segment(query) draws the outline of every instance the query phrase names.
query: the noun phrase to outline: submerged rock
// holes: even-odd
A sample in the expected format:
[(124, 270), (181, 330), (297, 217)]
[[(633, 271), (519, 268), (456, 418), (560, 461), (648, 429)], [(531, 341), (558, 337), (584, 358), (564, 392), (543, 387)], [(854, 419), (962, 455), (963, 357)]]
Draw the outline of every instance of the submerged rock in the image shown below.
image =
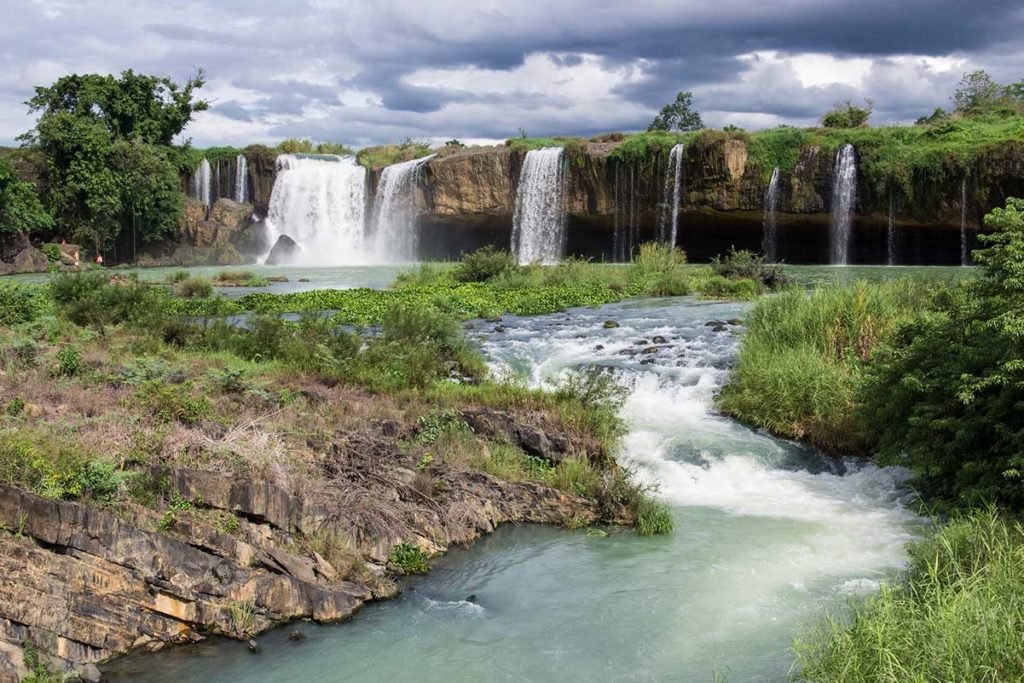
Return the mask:
[(620, 327), (619, 323), (613, 320), (608, 320), (603, 323), (603, 329), (612, 329)]

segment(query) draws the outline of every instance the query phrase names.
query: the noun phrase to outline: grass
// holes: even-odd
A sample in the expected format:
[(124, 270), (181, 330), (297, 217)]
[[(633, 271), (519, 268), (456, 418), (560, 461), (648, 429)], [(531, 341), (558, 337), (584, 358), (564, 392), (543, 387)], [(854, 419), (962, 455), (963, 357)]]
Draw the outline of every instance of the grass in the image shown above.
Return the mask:
[(851, 420), (858, 386), (863, 376), (863, 365), (875, 348), (927, 301), (932, 285), (925, 279), (904, 279), (878, 283), (858, 282), (822, 286), (810, 293), (795, 287), (759, 301), (744, 319), (747, 329), (731, 379), (719, 397), (719, 407), (736, 418), (784, 437), (802, 439), (831, 452), (858, 452), (864, 449)]
[(884, 584), (879, 595), (852, 602), (850, 618), (829, 617), (795, 642), (799, 678), (817, 681), (1005, 681), (1024, 679), (1024, 595), (1019, 588), (1024, 580), (1024, 530), (1019, 523), (1005, 519), (992, 509), (970, 513), (936, 529), (926, 538), (910, 545), (910, 565), (902, 582)]
[(429, 144), (407, 140), (402, 143), (387, 145), (367, 147), (360, 150), (356, 156), (358, 163), (370, 169), (375, 169), (424, 157), (432, 153)]

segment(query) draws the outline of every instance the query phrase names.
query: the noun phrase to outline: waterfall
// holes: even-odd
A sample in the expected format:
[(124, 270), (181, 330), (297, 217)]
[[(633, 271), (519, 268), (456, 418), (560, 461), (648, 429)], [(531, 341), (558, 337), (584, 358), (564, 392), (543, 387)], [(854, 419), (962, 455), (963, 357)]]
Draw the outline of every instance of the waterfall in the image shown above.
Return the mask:
[(434, 155), (384, 167), (382, 172), (374, 200), (374, 253), (380, 262), (408, 262), (417, 260), (419, 243), (415, 192), (422, 168)]
[(762, 250), (765, 260), (770, 263), (778, 261), (777, 248), (777, 226), (776, 215), (778, 200), (778, 187), (780, 172), (779, 167), (775, 167), (772, 174), (764, 196), (763, 209), (763, 223)]
[(248, 185), (247, 160), (244, 154), (239, 154), (236, 158), (235, 168), (234, 197), (235, 201), (241, 203), (247, 203), (248, 199)]
[(618, 162), (614, 165), (614, 194), (615, 210), (612, 261), (629, 262), (639, 241), (639, 218), (640, 212), (639, 183), (635, 167)]
[(856, 197), (856, 157), (854, 147), (850, 144), (845, 144), (837, 154), (834, 165), (833, 178), (832, 207), (830, 238), (830, 262), (834, 265), (844, 265), (848, 264), (851, 236), (852, 214)]
[(891, 192), (890, 196), (887, 231), (887, 265), (891, 266), (896, 265), (897, 259), (895, 212), (895, 197)]
[(564, 206), (564, 189), (565, 177), (563, 159), (563, 148), (554, 147), (529, 151), (524, 158), (516, 194), (512, 239), (512, 249), (520, 264), (541, 263), (547, 265), (557, 264), (563, 256), (566, 236), (566, 214)]
[(209, 161), (204, 157), (201, 161), (197, 169), (193, 172), (192, 179), (192, 197), (199, 200), (209, 208), (212, 204), (212, 170)]
[(367, 252), (364, 227), (366, 169), (356, 163), (352, 156), (284, 154), (277, 158), (275, 180), (271, 194), (267, 220), (268, 232), (273, 242), (281, 235), (288, 235), (299, 245), (301, 252), (296, 261), (303, 265), (355, 265), (367, 263), (370, 259)]
[(678, 212), (681, 196), (681, 170), (684, 145), (680, 142), (671, 148), (666, 169), (663, 196), (663, 211), (659, 216), (659, 239), (664, 243), (676, 246), (678, 227)]
[(971, 264), (970, 254), (968, 247), (967, 220), (967, 178), (965, 177), (962, 182), (961, 189), (961, 215), (960, 236), (961, 266), (967, 266)]

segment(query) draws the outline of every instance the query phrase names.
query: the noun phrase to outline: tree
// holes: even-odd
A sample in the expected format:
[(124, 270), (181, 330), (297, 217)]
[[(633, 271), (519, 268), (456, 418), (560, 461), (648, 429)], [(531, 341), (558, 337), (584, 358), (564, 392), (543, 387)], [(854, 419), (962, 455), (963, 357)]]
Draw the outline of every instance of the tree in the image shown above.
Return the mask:
[(974, 114), (983, 113), (997, 107), (1005, 92), (1004, 88), (993, 80), (985, 70), (977, 70), (973, 72), (964, 74), (952, 98), (956, 106), (956, 111), (965, 114)]
[(973, 252), (983, 277), (937, 291), (932, 307), (898, 332), (891, 346), (871, 361), (860, 401), (861, 423), (884, 462), (911, 467), (921, 491), (940, 501), (963, 504), (992, 501), (1021, 511), (1024, 507), (1024, 355), (1024, 200), (1009, 198), (1005, 209), (996, 208), (984, 219), (993, 234), (978, 236), (989, 248)]
[(43, 207), (40, 201), (34, 184), (20, 180), (15, 170), (4, 160), (0, 159), (0, 236), (7, 234), (34, 232), (52, 227), (52, 218)]
[(39, 115), (36, 127), (21, 138), (39, 149), (45, 161), (47, 180), (46, 203), (61, 227), (75, 239), (99, 250), (109, 247), (125, 228), (137, 229), (136, 237), (143, 242), (174, 233), (184, 210), (178, 172), (185, 155), (171, 144), (196, 112), (207, 109), (207, 102), (193, 99), (194, 92), (203, 85), (202, 72), (188, 80), (183, 87), (164, 77), (140, 75), (128, 70), (119, 77), (96, 74), (64, 76), (51, 86), (36, 88), (36, 95), (26, 103), (31, 111)]
[(647, 131), (689, 131), (698, 130), (704, 127), (700, 113), (693, 109), (692, 98), (692, 91), (678, 92), (675, 99), (671, 104), (665, 105), (649, 126)]
[(873, 102), (867, 99), (864, 107), (856, 105), (850, 100), (835, 104), (832, 109), (823, 116), (821, 122), (823, 127), (830, 128), (855, 128), (865, 126), (873, 111)]

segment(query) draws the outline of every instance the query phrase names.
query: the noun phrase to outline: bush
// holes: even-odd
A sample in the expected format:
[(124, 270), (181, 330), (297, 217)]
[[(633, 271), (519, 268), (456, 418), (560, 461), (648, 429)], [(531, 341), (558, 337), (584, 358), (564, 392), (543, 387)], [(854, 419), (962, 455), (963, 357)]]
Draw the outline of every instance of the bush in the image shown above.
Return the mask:
[(166, 294), (162, 289), (143, 284), (133, 277), (111, 277), (99, 272), (80, 273), (64, 273), (56, 275), (49, 284), (50, 294), (66, 318), (79, 326), (91, 326), (103, 333), (105, 326), (118, 324), (141, 325), (161, 319), (166, 302)]
[(9, 326), (30, 322), (42, 315), (46, 311), (47, 303), (40, 290), (35, 287), (15, 285), (0, 285), (0, 325)]
[(717, 256), (712, 259), (712, 269), (715, 274), (730, 280), (750, 279), (758, 283), (767, 290), (779, 289), (787, 284), (789, 280), (780, 266), (765, 264), (762, 255), (748, 250), (737, 250), (731, 248), (726, 254)]
[(635, 508), (636, 520), (636, 533), (641, 536), (648, 536), (668, 534), (674, 530), (674, 521), (669, 504), (646, 495), (640, 498)]
[(830, 618), (795, 641), (801, 680), (895, 681), (1001, 681), (1024, 680), (1024, 642), (1021, 638), (1021, 625), (1024, 621), (1024, 598), (1019, 587), (1024, 568), (1024, 528), (1003, 519), (992, 510), (977, 511), (939, 528), (909, 547), (911, 561), (902, 583), (884, 585), (879, 596), (853, 601), (851, 619)]
[(81, 352), (76, 348), (72, 346), (65, 346), (58, 350), (56, 356), (57, 364), (54, 370), (54, 374), (60, 376), (71, 377), (80, 374), (85, 367), (81, 357)]
[(55, 262), (60, 260), (61, 256), (61, 251), (58, 245), (51, 243), (46, 243), (40, 246), (40, 250), (45, 254), (50, 262)]
[(822, 117), (822, 125), (826, 128), (840, 128), (847, 129), (865, 126), (873, 110), (873, 104), (869, 99), (864, 107), (856, 105), (848, 99), (846, 102), (836, 104), (833, 108)]
[(175, 288), (175, 293), (182, 298), (209, 298), (212, 294), (213, 290), (210, 281), (202, 278), (193, 278), (191, 277), (179, 282)]
[(151, 412), (156, 420), (162, 422), (179, 422), (189, 425), (196, 424), (211, 416), (212, 408), (207, 398), (203, 396), (196, 396), (191, 392), (192, 384), (171, 385), (158, 381), (151, 381), (145, 383), (136, 393), (136, 400)]
[(462, 260), (452, 273), (458, 282), (485, 282), (512, 271), (518, 269), (518, 265), (513, 255), (506, 250), (488, 246), (462, 256)]
[(394, 546), (389, 556), (389, 562), (394, 565), (402, 569), (406, 574), (423, 574), (429, 571), (428, 559), (425, 553), (417, 547), (411, 544), (402, 542)]

